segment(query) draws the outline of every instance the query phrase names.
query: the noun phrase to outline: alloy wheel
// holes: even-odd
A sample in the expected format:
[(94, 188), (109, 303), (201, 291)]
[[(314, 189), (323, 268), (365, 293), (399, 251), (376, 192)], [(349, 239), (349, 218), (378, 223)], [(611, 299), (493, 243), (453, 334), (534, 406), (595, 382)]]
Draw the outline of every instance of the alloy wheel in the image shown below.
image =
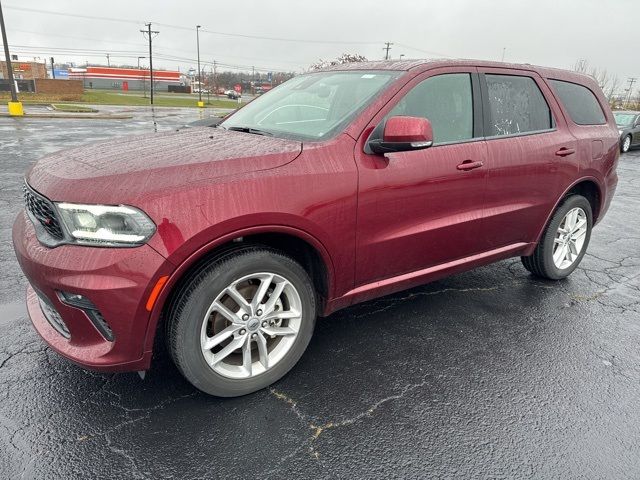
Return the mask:
[(626, 136), (623, 142), (622, 151), (624, 153), (628, 152), (630, 148), (631, 144), (631, 138), (630, 136)]
[(217, 373), (227, 378), (240, 379), (252, 378), (272, 368), (283, 358), (293, 345), (299, 332), (302, 320), (302, 303), (299, 293), (290, 281), (278, 274), (267, 272), (262, 272), (245, 276), (236, 280), (229, 285), (217, 296), (208, 309), (202, 323), (200, 338), (201, 350), (207, 364)]
[(566, 214), (561, 222), (554, 238), (553, 259), (555, 266), (561, 270), (568, 268), (574, 263), (580, 254), (584, 246), (588, 227), (587, 216), (585, 212), (582, 208), (577, 207), (572, 209)]

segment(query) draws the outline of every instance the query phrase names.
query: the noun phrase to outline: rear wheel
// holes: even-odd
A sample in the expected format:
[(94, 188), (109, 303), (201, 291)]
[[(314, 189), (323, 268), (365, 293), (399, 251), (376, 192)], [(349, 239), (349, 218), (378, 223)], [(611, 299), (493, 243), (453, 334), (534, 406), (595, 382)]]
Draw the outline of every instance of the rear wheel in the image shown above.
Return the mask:
[(585, 254), (590, 238), (592, 226), (592, 211), (590, 203), (585, 197), (578, 195), (571, 195), (565, 199), (555, 212), (532, 256), (521, 257), (524, 267), (533, 274), (540, 277), (555, 280), (565, 278), (575, 270)]
[(291, 258), (271, 249), (256, 247), (225, 255), (204, 268), (190, 279), (175, 298), (169, 312), (168, 340), (170, 353), (179, 370), (196, 387), (209, 394), (226, 397), (243, 395), (264, 388), (282, 377), (294, 366), (305, 350), (313, 332), (316, 315), (315, 294), (310, 280), (304, 269)]
[(621, 152), (624, 153), (628, 152), (630, 149), (632, 140), (630, 135), (626, 135), (621, 144)]

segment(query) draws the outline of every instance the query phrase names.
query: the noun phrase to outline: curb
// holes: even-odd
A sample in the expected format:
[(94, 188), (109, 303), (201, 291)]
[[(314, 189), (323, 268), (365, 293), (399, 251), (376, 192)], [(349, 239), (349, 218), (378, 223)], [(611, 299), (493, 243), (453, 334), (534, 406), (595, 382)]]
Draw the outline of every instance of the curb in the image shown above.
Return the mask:
[(132, 119), (134, 115), (126, 114), (113, 114), (109, 115), (99, 114), (83, 114), (79, 113), (75, 114), (69, 113), (68, 114), (62, 113), (26, 113), (22, 116), (18, 117), (14, 116), (4, 113), (0, 113), (0, 117), (11, 118), (40, 118), (49, 119), (53, 118), (68, 119)]

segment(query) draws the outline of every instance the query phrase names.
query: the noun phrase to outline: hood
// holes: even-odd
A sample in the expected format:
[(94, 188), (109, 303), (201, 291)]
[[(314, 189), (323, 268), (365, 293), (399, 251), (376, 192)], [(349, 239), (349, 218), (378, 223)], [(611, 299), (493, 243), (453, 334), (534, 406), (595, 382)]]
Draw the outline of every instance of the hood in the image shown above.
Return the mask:
[(199, 127), (184, 130), (112, 139), (108, 141), (54, 153), (38, 161), (27, 174), (27, 181), (33, 188), (54, 201), (64, 201), (77, 203), (134, 204), (140, 196), (189, 184), (198, 184), (222, 177), (239, 175), (279, 167), (295, 159), (301, 152), (301, 143), (296, 141), (207, 127)]

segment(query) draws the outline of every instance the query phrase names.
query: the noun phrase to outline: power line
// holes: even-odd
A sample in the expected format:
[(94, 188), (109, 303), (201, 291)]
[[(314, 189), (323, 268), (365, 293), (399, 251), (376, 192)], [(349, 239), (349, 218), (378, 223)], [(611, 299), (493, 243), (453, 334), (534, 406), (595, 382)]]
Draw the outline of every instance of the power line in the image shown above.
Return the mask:
[[(348, 45), (373, 45), (380, 42), (358, 41), (349, 41), (318, 39), (306, 39), (265, 36), (217, 31), (201, 29), (201, 31), (211, 34), (231, 37), (286, 42), (325, 44)], [(77, 18), (134, 24), (140, 24), (140, 21), (110, 17), (105, 17), (55, 11), (38, 9), (11, 5), (4, 8), (15, 10), (28, 12)], [(182, 30), (192, 30), (192, 27), (157, 22), (153, 22), (158, 26)]]
[(399, 43), (397, 43), (397, 46), (416, 51), (430, 55), (433, 55), (441, 57), (454, 58), (451, 56), (446, 54), (433, 51), (426, 50), (419, 48), (413, 47), (405, 44)]

